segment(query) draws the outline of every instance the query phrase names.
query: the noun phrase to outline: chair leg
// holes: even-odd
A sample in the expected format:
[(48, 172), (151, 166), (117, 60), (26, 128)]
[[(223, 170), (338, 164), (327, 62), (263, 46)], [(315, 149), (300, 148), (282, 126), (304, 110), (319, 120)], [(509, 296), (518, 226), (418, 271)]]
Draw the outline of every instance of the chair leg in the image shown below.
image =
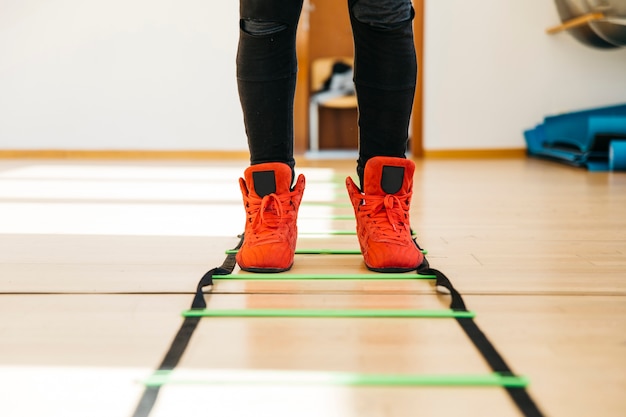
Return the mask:
[(309, 108), (309, 150), (313, 152), (319, 151), (319, 107), (317, 101), (314, 99), (310, 101)]

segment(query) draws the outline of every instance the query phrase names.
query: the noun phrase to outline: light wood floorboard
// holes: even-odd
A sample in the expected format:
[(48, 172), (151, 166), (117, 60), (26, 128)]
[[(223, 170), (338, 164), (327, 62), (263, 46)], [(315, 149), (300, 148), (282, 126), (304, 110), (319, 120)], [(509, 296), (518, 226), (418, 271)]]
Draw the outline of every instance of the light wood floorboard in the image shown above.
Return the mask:
[[(244, 222), (237, 180), (245, 167), (245, 161), (148, 161), (0, 160), (0, 366), (1, 416), (130, 416), (143, 392), (142, 383), (158, 366), (182, 322), (181, 312), (189, 307), (199, 277), (225, 259), (224, 251), (236, 246)], [(547, 417), (620, 417), (626, 414), (626, 173), (590, 172), (550, 162), (530, 159), (436, 160), (417, 161), (411, 222), (432, 266), (445, 272), (462, 294), (476, 321), (516, 373), (530, 378), (529, 392)], [(441, 374), (488, 374), (489, 368), (453, 319), (210, 318), (202, 319), (176, 371), (201, 373), (216, 369)], [(191, 415), (195, 411), (222, 416), (450, 416), (522, 416), (503, 388), (433, 388), (266, 385), (172, 385), (163, 386), (150, 417)], [(206, 296), (210, 308), (447, 309), (449, 298), (436, 292), (431, 281), (391, 280), (380, 274), (379, 279), (355, 281), (218, 281)], [(300, 217), (299, 249), (323, 248), (358, 249), (355, 235), (331, 235), (331, 231), (353, 231), (354, 225), (343, 182), (346, 175), (354, 176), (353, 161), (299, 161), (298, 169), (308, 177)], [(359, 255), (298, 255), (291, 273), (368, 273)]]

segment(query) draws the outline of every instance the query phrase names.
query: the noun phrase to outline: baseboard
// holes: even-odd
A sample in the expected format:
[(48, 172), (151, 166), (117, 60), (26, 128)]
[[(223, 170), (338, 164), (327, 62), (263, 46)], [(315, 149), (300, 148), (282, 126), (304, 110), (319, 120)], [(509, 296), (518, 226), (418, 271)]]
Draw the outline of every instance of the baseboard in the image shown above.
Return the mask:
[(526, 148), (507, 148), (505, 149), (461, 149), (439, 150), (424, 150), (423, 155), (425, 159), (507, 159), (526, 158)]
[(123, 160), (211, 160), (226, 159), (237, 160), (242, 159), (249, 160), (249, 153), (246, 151), (225, 151), (213, 150), (209, 151), (201, 150), (0, 150), (0, 159), (82, 159)]

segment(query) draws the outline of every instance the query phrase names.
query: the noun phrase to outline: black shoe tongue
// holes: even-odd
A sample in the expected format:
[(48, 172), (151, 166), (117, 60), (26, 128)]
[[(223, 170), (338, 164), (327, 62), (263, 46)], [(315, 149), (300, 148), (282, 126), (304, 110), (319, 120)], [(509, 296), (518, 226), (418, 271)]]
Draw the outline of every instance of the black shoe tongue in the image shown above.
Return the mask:
[(402, 188), (405, 170), (405, 168), (401, 166), (386, 166), (386, 165), (382, 167), (382, 172), (380, 184), (381, 188), (385, 194), (394, 194), (401, 190)]
[(263, 197), (272, 193), (276, 193), (276, 183), (275, 172), (272, 170), (268, 171), (260, 171), (252, 172), (254, 190), (259, 197)]
[(367, 161), (364, 171), (364, 182), (362, 190), (366, 195), (403, 195), (411, 192), (412, 186), (412, 179), (415, 168), (414, 162), (403, 158), (387, 157), (374, 157)]
[(245, 170), (244, 175), (247, 186), (252, 195), (261, 198), (273, 193), (277, 195), (282, 195), (290, 192), (293, 174), (291, 169), (287, 164), (281, 163), (264, 163), (251, 166)]

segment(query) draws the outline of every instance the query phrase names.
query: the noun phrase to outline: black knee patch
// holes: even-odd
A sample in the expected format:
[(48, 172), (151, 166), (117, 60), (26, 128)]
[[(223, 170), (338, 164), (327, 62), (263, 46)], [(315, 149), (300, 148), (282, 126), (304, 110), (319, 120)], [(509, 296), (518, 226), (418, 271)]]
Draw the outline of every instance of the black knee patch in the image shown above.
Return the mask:
[(261, 21), (246, 19), (240, 19), (240, 26), (241, 30), (252, 36), (271, 36), (286, 30), (288, 27), (288, 25), (284, 23), (267, 21)]
[(412, 20), (414, 16), (414, 11), (410, 0), (351, 0), (349, 3), (351, 17), (359, 22), (380, 30), (393, 30)]
[(251, 22), (267, 23), (278, 22), (294, 29), (297, 25), (302, 7), (303, 0), (291, 0), (287, 1), (281, 0), (240, 0), (240, 18), (242, 21)]
[(356, 85), (366, 85), (386, 90), (400, 90), (415, 87), (417, 69), (416, 54), (413, 37), (412, 22), (410, 20), (399, 23), (390, 24), (384, 29), (359, 21), (351, 14), (351, 22), (355, 46), (355, 61), (354, 80)]
[(240, 81), (269, 81), (292, 77), (297, 72), (296, 45), (296, 30), (302, 6), (303, 0), (240, 0), (240, 36), (237, 57), (237, 76)]

